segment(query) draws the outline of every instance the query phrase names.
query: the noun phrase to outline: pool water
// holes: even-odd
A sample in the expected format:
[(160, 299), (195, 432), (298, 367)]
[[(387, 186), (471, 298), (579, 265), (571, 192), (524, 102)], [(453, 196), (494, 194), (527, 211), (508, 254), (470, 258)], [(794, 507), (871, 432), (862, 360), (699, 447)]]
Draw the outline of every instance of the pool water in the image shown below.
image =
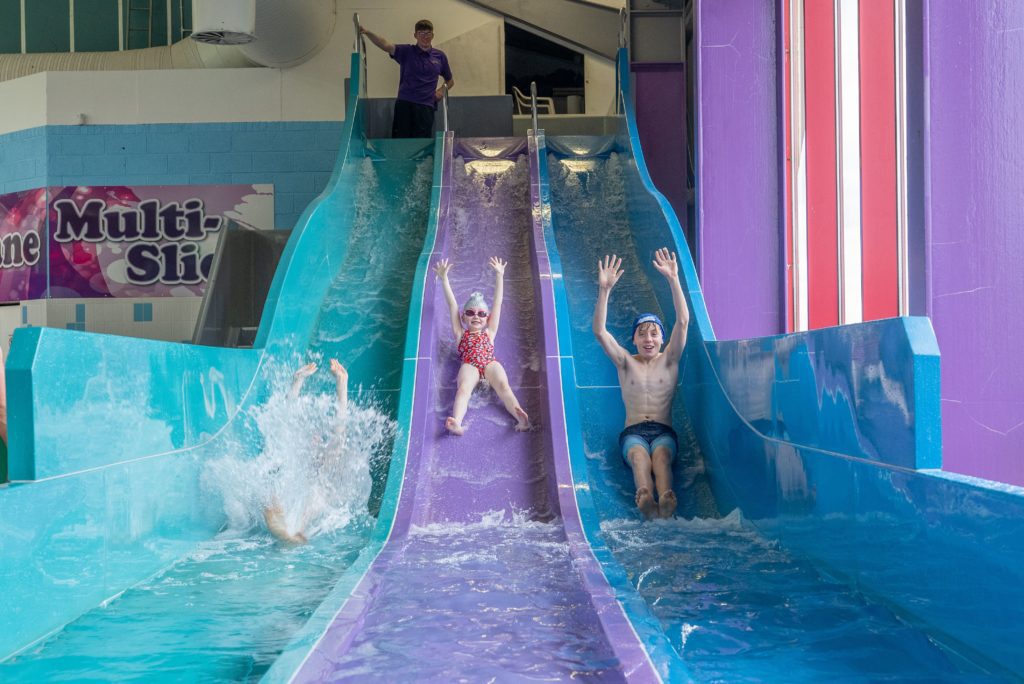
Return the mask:
[(841, 581), (825, 575), (808, 561), (793, 556), (776, 542), (765, 539), (736, 511), (724, 518), (660, 521), (645, 524), (633, 518), (603, 521), (602, 534), (634, 584), (659, 619), (661, 626), (698, 681), (709, 682), (975, 682), (999, 680), (948, 651), (928, 635)]
[(335, 675), (342, 680), (372, 680), (386, 672), (389, 681), (563, 681), (580, 678), (602, 681), (623, 681), (615, 656), (601, 636), (589, 597), (581, 588), (560, 523), (545, 523), (494, 513), (475, 523), (446, 523), (414, 528), (387, 566), (387, 581), (381, 583), (373, 606), (351, 648), (336, 667)]
[(233, 682), (258, 680), (335, 582), (341, 570), (350, 565), (366, 542), (373, 519), (365, 518), (346, 529), (315, 537), (308, 546), (285, 547), (263, 532), (236, 537), (233, 533), (199, 544), (195, 550), (163, 572), (139, 584), (67, 625), (64, 629), (0, 665), (0, 680), (16, 682), (71, 681), (184, 681)]

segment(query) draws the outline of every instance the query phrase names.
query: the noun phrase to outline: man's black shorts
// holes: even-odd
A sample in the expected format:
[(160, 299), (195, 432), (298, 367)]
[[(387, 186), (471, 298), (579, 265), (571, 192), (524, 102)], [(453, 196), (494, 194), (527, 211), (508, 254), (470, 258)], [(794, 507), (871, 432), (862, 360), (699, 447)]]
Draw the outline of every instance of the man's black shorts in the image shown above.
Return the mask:
[(432, 138), (434, 134), (434, 125), (435, 109), (432, 107), (403, 100), (395, 100), (392, 133), (392, 138)]

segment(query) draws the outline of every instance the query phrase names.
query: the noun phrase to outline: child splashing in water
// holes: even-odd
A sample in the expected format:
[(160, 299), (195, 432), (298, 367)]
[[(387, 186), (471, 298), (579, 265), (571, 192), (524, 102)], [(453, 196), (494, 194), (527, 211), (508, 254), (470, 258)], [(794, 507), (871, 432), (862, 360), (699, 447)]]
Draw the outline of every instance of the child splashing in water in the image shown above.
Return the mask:
[[(326, 455), (320, 452), (326, 451), (336, 457), (340, 455), (345, 439), (345, 419), (348, 407), (348, 371), (337, 359), (330, 358), (330, 372), (335, 377), (337, 414), (332, 434), (327, 443), (319, 444), (314, 439), (313, 450), (314, 458), (323, 459)], [(279, 540), (291, 544), (303, 544), (308, 541), (306, 529), (311, 519), (322, 512), (317, 504), (308, 502), (298, 531), (289, 531), (282, 506), (275, 496), (262, 512), (268, 531)], [(288, 395), (290, 401), (296, 400), (305, 382), (317, 369), (317, 363), (309, 363), (296, 370)]]
[(499, 325), (503, 293), (503, 278), (506, 262), (496, 257), (491, 257), (488, 264), (496, 273), (493, 308), (489, 310), (480, 292), (472, 292), (461, 313), (447, 276), (452, 267), (447, 259), (440, 260), (435, 266), (435, 272), (442, 282), (446, 300), (450, 311), (452, 327), (462, 361), (457, 380), (457, 388), (452, 414), (445, 421), (445, 428), (454, 435), (463, 435), (466, 429), (462, 424), (472, 392), (481, 379), (486, 379), (516, 421), (515, 429), (522, 432), (529, 429), (529, 419), (511, 389), (505, 369), (494, 357), (494, 341)]

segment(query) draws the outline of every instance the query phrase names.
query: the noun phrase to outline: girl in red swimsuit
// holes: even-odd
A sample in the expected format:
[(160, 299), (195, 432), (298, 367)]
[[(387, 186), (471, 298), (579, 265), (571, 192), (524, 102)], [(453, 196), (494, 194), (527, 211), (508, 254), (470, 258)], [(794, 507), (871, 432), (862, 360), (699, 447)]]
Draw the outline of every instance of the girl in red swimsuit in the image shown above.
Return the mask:
[(504, 367), (495, 359), (493, 342), (498, 329), (503, 293), (503, 276), (506, 262), (496, 257), (490, 257), (489, 264), (496, 274), (493, 309), (489, 310), (480, 292), (473, 292), (461, 312), (447, 277), (452, 265), (445, 259), (440, 260), (435, 266), (435, 272), (442, 281), (446, 300), (450, 311), (452, 328), (458, 343), (458, 351), (463, 362), (458, 374), (456, 394), (452, 414), (445, 421), (446, 430), (456, 435), (464, 435), (465, 428), (462, 424), (472, 392), (481, 379), (486, 379), (502, 401), (506, 409), (516, 420), (515, 429), (521, 431), (529, 430), (529, 418), (518, 402), (510, 385)]

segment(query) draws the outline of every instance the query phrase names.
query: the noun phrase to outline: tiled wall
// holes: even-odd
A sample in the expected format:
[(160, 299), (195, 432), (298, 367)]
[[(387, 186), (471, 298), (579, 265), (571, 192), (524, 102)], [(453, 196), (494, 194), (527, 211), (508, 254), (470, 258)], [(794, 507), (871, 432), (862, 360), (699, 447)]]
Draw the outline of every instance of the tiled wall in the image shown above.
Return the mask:
[(46, 146), (47, 140), (47, 126), (13, 132), (5, 135), (0, 135), (0, 194), (46, 186), (47, 166)]
[(196, 185), (269, 183), (275, 187), (275, 228), (292, 228), (303, 210), (325, 186), (334, 166), (342, 122), (272, 122), (185, 124), (47, 126), (0, 135), (0, 194), (49, 185)]

